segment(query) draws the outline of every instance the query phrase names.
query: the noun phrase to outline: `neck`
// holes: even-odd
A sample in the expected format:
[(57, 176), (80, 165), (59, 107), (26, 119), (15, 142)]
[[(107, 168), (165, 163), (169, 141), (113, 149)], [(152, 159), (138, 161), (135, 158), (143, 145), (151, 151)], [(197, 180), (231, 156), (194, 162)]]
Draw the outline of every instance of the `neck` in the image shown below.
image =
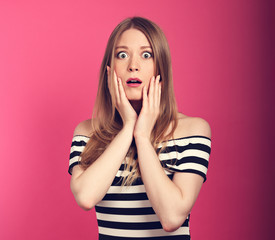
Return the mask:
[(130, 102), (132, 106), (138, 115), (139, 115), (140, 112), (142, 107), (142, 100), (130, 100)]

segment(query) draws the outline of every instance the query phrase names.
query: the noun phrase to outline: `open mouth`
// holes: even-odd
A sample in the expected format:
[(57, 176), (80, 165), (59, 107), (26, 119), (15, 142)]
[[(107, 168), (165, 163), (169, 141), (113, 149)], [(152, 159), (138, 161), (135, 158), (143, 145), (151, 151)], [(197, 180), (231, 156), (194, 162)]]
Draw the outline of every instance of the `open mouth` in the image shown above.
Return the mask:
[(137, 83), (141, 84), (142, 82), (140, 79), (136, 78), (131, 78), (127, 80), (127, 84), (132, 83)]
[(129, 78), (126, 83), (127, 83), (128, 86), (133, 86), (134, 87), (139, 86), (142, 82), (140, 79), (136, 78)]

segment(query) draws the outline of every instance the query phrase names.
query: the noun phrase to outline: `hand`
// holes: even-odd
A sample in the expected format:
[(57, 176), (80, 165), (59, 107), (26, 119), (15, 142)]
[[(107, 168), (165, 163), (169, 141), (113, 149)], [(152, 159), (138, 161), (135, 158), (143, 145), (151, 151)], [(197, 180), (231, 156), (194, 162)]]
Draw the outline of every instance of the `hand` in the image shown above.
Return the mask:
[(151, 79), (149, 87), (149, 92), (147, 96), (147, 89), (144, 85), (143, 92), (142, 108), (136, 123), (134, 131), (134, 135), (135, 139), (142, 137), (144, 137), (150, 139), (150, 136), (153, 128), (159, 115), (160, 109), (161, 90), (160, 75), (158, 75), (155, 79), (154, 75)]
[(113, 77), (111, 77), (111, 71), (110, 67), (107, 66), (108, 76), (108, 86), (112, 96), (113, 93), (115, 102), (115, 106), (121, 117), (123, 122), (123, 126), (130, 124), (133, 126), (135, 125), (137, 119), (137, 115), (126, 96), (122, 83), (121, 79), (117, 77), (117, 76), (114, 70)]

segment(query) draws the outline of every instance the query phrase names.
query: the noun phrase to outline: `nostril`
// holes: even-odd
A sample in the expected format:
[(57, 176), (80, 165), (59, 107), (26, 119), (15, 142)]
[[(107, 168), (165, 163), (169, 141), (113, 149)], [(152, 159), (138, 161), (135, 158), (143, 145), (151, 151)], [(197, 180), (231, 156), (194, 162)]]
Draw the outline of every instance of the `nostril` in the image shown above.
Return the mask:
[(130, 71), (138, 71), (138, 68), (129, 68)]

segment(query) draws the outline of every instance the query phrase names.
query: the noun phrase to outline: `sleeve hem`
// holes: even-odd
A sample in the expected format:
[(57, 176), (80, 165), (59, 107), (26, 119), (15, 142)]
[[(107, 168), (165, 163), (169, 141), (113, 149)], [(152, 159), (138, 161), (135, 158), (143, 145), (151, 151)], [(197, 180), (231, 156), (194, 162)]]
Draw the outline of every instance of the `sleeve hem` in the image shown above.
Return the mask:
[(79, 162), (76, 162), (72, 163), (69, 167), (68, 172), (71, 176), (72, 174), (72, 168), (77, 165), (79, 164)]
[(174, 169), (174, 172), (181, 172), (181, 173), (185, 172), (194, 173), (200, 175), (202, 177), (203, 177), (204, 180), (203, 183), (207, 180), (206, 174), (205, 174), (202, 172), (197, 170), (191, 169), (180, 170)]

